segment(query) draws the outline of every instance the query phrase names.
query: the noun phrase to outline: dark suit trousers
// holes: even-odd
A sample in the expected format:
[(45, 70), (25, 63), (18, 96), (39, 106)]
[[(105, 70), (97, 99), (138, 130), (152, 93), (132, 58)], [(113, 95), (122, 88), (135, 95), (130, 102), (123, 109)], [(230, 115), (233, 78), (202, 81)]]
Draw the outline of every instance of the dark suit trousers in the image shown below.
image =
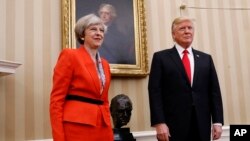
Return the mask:
[(188, 137), (187, 141), (201, 141), (201, 139), (198, 127), (196, 112), (194, 107), (193, 105), (192, 111), (192, 115), (190, 123), (190, 127), (188, 135)]

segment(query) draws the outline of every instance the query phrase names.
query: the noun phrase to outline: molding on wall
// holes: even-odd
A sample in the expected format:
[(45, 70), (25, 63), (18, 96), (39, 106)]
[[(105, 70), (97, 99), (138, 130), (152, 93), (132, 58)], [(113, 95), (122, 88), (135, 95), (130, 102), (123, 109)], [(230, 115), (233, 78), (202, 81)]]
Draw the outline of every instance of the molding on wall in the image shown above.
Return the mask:
[[(137, 132), (132, 132), (134, 137), (135, 139), (136, 137), (136, 141), (157, 141), (155, 137), (156, 132), (154, 131), (141, 131)], [(229, 130), (229, 126), (223, 126), (223, 132), (221, 138), (218, 140), (216, 141), (229, 141), (229, 135), (230, 131)], [(54, 141), (51, 139), (45, 139), (43, 140), (27, 140), (30, 141)]]
[(21, 64), (22, 63), (12, 62), (13, 61), (0, 60), (0, 76), (9, 75), (10, 74), (14, 74), (16, 70), (16, 68), (20, 66)]
[[(140, 132), (133, 132), (133, 135), (135, 139), (136, 137), (136, 141), (157, 141), (156, 136), (155, 138), (156, 132), (154, 131), (142, 131)], [(229, 141), (230, 132), (229, 130), (229, 126), (223, 126), (223, 132), (221, 138), (218, 140), (216, 141)]]

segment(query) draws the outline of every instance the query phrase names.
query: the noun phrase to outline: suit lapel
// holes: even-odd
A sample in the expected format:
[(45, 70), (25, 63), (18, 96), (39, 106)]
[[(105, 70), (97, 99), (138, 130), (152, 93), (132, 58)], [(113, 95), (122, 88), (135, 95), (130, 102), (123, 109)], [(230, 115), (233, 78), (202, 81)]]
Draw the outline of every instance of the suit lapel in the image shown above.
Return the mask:
[(86, 69), (88, 72), (91, 79), (92, 79), (96, 89), (98, 92), (99, 94), (100, 92), (101, 87), (100, 85), (101, 83), (96, 70), (96, 67), (91, 57), (87, 51), (82, 45), (79, 49), (80, 53), (79, 57), (80, 56), (81, 56), (85, 59), (81, 59), (84, 61), (84, 66), (85, 64)]
[(199, 60), (201, 60), (200, 55), (195, 49), (192, 49), (193, 53), (194, 57), (193, 55), (194, 59), (194, 68), (193, 81), (193, 85), (194, 87), (199, 71), (200, 62), (201, 63), (203, 63)]
[(188, 76), (186, 74), (185, 69), (179, 54), (176, 48), (174, 46), (170, 51), (170, 53), (171, 57), (177, 66), (178, 70), (179, 70), (184, 78), (185, 80), (189, 82)]
[(102, 64), (105, 76), (106, 81), (105, 82), (104, 86), (103, 90), (104, 88), (103, 92), (108, 88), (107, 84), (109, 84), (110, 80), (110, 76), (109, 78), (110, 74), (110, 69), (108, 65), (106, 64), (108, 63), (105, 64), (102, 58)]

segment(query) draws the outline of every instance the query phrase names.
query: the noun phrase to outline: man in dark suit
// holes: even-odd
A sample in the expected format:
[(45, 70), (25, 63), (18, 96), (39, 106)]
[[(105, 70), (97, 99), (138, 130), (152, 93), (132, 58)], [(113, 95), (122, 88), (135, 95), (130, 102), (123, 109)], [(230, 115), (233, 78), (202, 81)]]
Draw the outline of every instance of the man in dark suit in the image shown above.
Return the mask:
[[(211, 131), (211, 121), (212, 123), (212, 138), (215, 140), (220, 138), (222, 133), (222, 125), (224, 124), (223, 115), (223, 107), (219, 83), (213, 61), (211, 55), (199, 51), (192, 48), (191, 44), (192, 44), (194, 32), (194, 27), (192, 19), (185, 17), (179, 17), (174, 20), (172, 24), (172, 36), (175, 43), (173, 48), (157, 52), (153, 56), (148, 86), (151, 117), (151, 126), (156, 127), (157, 137), (159, 141), (210, 141)], [(186, 50), (184, 55), (182, 51)], [(186, 60), (183, 64), (183, 59)]]

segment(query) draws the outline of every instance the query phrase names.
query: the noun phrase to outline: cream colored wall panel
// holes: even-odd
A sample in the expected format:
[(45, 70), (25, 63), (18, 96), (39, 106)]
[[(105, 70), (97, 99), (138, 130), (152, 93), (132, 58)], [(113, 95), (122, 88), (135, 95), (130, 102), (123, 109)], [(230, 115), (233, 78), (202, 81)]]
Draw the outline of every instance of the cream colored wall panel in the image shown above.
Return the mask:
[(51, 26), (49, 30), (50, 36), (50, 43), (49, 47), (48, 54), (50, 53), (51, 59), (51, 64), (50, 68), (52, 72), (54, 67), (54, 66), (57, 60), (59, 53), (61, 50), (61, 45), (62, 47), (61, 40), (61, 26), (60, 28), (61, 22), (61, 6), (60, 8), (61, 1), (59, 0), (49, 0), (50, 2), (49, 6), (46, 7), (50, 7), (51, 10), (50, 15), (50, 24)]
[[(142, 89), (140, 92), (138, 89), (137, 93), (140, 93), (138, 94), (141, 95), (142, 99), (142, 106), (141, 110), (143, 111), (141, 114), (141, 115), (144, 119), (143, 121), (144, 125), (143, 123), (144, 127), (141, 129), (137, 131), (144, 130), (152, 130), (150, 122), (150, 112), (149, 107), (148, 92), (147, 85), (148, 87), (148, 78), (145, 79), (145, 81), (144, 79), (142, 83), (141, 81)], [(139, 98), (141, 97), (139, 95)]]
[(43, 94), (44, 96), (43, 85), (44, 78), (43, 71), (43, 62), (46, 58), (43, 58), (43, 52), (44, 44), (47, 42), (44, 42), (44, 35), (43, 37), (46, 28), (43, 28), (45, 12), (47, 10), (43, 10), (43, 2), (45, 2), (40, 0), (38, 1), (34, 1), (33, 6), (35, 10), (34, 11), (34, 19), (33, 17), (34, 23), (34, 39), (33, 46), (34, 54), (33, 52), (34, 58), (34, 62), (33, 67), (34, 71), (34, 75), (33, 79), (34, 83), (34, 129), (34, 136), (35, 138), (39, 138), (43, 137), (43, 128), (44, 123), (43, 110), (44, 105), (43, 104)]
[(5, 0), (1, 0), (0, 3), (0, 19), (1, 17), (0, 24), (0, 48), (1, 52), (0, 53), (0, 59), (5, 60), (5, 56), (6, 44), (6, 20), (5, 21), (6, 17), (6, 2)]
[(236, 62), (236, 56), (234, 48), (235, 42), (233, 35), (234, 34), (232, 30), (233, 27), (234, 29), (233, 19), (232, 21), (232, 16), (231, 12), (228, 12), (226, 16), (227, 24), (225, 24), (227, 31), (227, 40), (226, 42), (228, 43), (227, 50), (226, 52), (228, 61), (229, 81), (230, 85), (229, 90), (230, 88), (232, 103), (230, 104), (233, 104), (233, 110), (232, 108), (234, 114), (235, 120), (240, 122), (240, 114), (236, 113), (240, 111), (239, 104), (239, 97), (237, 91), (238, 93), (238, 87), (237, 82), (238, 78), (236, 70), (237, 65)]
[[(219, 33), (217, 32), (214, 33), (213, 43), (214, 41), (215, 43), (215, 55), (213, 55), (214, 60), (216, 57), (215, 63), (218, 75), (220, 82), (221, 89), (223, 101), (224, 109), (224, 117), (225, 123), (228, 123), (228, 110), (226, 96), (227, 93), (225, 83), (225, 79), (222, 79), (226, 77), (225, 73), (225, 69), (226, 69), (224, 66), (225, 62), (223, 58), (224, 58), (224, 49), (223, 51), (224, 41), (222, 37), (225, 35), (221, 32), (223, 24), (219, 24), (223, 22), (223, 20), (218, 15), (223, 11), (217, 10), (212, 10), (212, 16), (211, 18), (213, 19), (214, 31), (220, 31)], [(218, 1), (212, 1), (212, 3), (211, 7), (217, 7), (219, 6)]]
[[(4, 107), (6, 108), (5, 111), (6, 113), (4, 114), (5, 118), (5, 129), (4, 134), (5, 132), (5, 138), (12, 140), (15, 140), (15, 98), (15, 85), (14, 87), (15, 79), (13, 75), (11, 76), (7, 76), (5, 81), (5, 93), (4, 91), (5, 96), (5, 100), (7, 105)], [(4, 59), (9, 60), (14, 60), (15, 56), (15, 16), (16, 18), (15, 11), (16, 11), (15, 2), (13, 1), (6, 1), (6, 19), (4, 19), (4, 20), (6, 24), (6, 49), (5, 56), (7, 57)]]
[[(197, 42), (197, 46), (195, 46), (193, 47), (203, 51), (207, 53), (211, 53), (211, 46), (212, 48), (211, 41), (211, 36), (210, 36), (212, 32), (210, 31), (213, 30), (208, 27), (211, 26), (209, 17), (210, 11), (208, 10), (195, 10), (196, 15), (200, 17), (197, 17), (196, 27), (198, 27), (196, 31), (194, 31), (199, 33), (199, 35), (196, 42)], [(206, 4), (209, 1), (199, 1), (199, 3), (198, 7), (204, 7), (204, 5), (210, 6)]]
[(161, 29), (163, 32), (162, 37), (163, 35), (163, 45), (161, 45), (165, 48), (169, 48), (173, 45), (173, 41), (171, 31), (171, 26), (172, 22), (171, 24), (173, 18), (172, 17), (171, 10), (170, 10), (172, 6), (168, 1), (164, 0), (162, 6), (163, 4), (163, 10), (162, 15), (163, 13), (162, 17), (161, 17), (164, 24), (162, 25)]
[[(166, 32), (167, 29), (169, 29), (169, 24), (166, 23), (170, 23), (171, 19), (170, 20), (167, 16), (166, 18), (166, 13), (170, 12), (168, 11), (167, 11), (165, 3), (167, 2), (165, 1), (159, 1), (156, 8), (154, 8), (157, 13), (157, 17), (158, 19), (154, 22), (158, 24), (157, 27), (158, 27), (158, 31), (153, 31), (157, 33), (159, 37), (158, 38), (159, 45), (160, 49), (165, 49), (171, 47), (166, 45), (166, 40), (168, 39), (172, 39), (167, 36), (168, 34), (169, 36), (169, 32)], [(167, 4), (171, 5), (170, 3)], [(153, 48), (155, 48), (154, 46)]]
[(161, 48), (159, 38), (160, 40), (159, 32), (160, 28), (157, 22), (160, 21), (158, 14), (159, 14), (157, 10), (158, 8), (158, 4), (156, 2), (152, 1), (147, 1), (146, 7), (148, 8), (146, 13), (147, 14), (146, 17), (148, 22), (146, 26), (151, 28), (147, 28), (147, 33), (148, 43), (149, 57), (151, 53), (161, 49), (159, 48)]
[[(246, 117), (248, 117), (250, 117), (250, 112), (248, 112), (250, 105), (249, 101), (250, 101), (249, 95), (250, 87), (250, 65), (249, 61), (250, 57), (249, 58), (250, 50), (249, 46), (250, 40), (249, 42), (250, 36), (250, 31), (249, 33), (250, 27), (250, 10), (246, 11), (243, 11), (241, 15), (238, 15), (241, 17), (242, 21), (242, 27), (244, 27), (245, 28), (241, 28), (241, 33), (244, 33), (242, 39), (245, 40), (241, 42), (242, 46), (241, 44), (243, 54), (244, 54), (242, 58), (242, 70), (244, 71), (243, 74), (244, 77), (243, 78), (244, 92), (245, 96), (244, 101), (246, 109)], [(250, 3), (249, 1), (245, 1), (241, 4), (248, 8), (250, 7)], [(248, 118), (247, 119), (247, 123), (249, 123), (250, 121), (250, 119)]]
[[(240, 122), (246, 122), (246, 115), (245, 111), (246, 111), (245, 103), (241, 102), (241, 99), (245, 99), (246, 98), (244, 94), (244, 90), (243, 77), (245, 77), (243, 71), (243, 66), (246, 66), (242, 63), (245, 62), (241, 59), (244, 55), (242, 53), (243, 46), (241, 44), (243, 38), (240, 30), (242, 26), (242, 20), (239, 19), (239, 17), (242, 13), (241, 11), (236, 11), (238, 12), (234, 12), (234, 21), (238, 21), (238, 22), (235, 22), (235, 27), (233, 29), (234, 37), (236, 42), (235, 43), (234, 48), (239, 48), (233, 53), (236, 54), (236, 58), (235, 58), (237, 63), (236, 68), (236, 72), (238, 77), (237, 82), (237, 84), (239, 88), (237, 94), (238, 92), (239, 101), (239, 105), (240, 111), (239, 116), (240, 114)], [(239, 21), (237, 20), (241, 20)]]
[[(236, 13), (236, 17), (235, 21), (238, 21), (237, 24), (238, 33), (236, 34), (236, 38), (239, 39), (238, 46), (236, 46), (237, 50), (239, 50), (239, 54), (237, 57), (240, 63), (239, 67), (237, 67), (239, 75), (240, 75), (239, 86), (244, 87), (240, 90), (239, 94), (240, 98), (244, 100), (244, 102), (241, 102), (240, 100), (240, 106), (242, 113), (242, 118), (241, 118), (243, 123), (247, 123), (249, 121), (247, 118), (249, 114), (248, 113), (248, 107), (250, 107), (250, 106), (247, 101), (249, 101), (250, 99), (248, 95), (248, 93), (250, 90), (249, 86), (250, 82), (249, 81), (250, 75), (248, 71), (247, 72), (248, 68), (250, 68), (248, 60), (250, 59), (248, 54), (250, 53), (250, 52), (247, 52), (248, 44), (247, 46), (246, 41), (245, 34), (241, 34), (245, 32), (245, 29), (250, 28), (249, 24), (243, 24), (248, 22), (247, 21), (244, 17), (247, 17), (246, 11), (239, 11)], [(239, 5), (243, 5), (242, 1)]]
[(35, 27), (34, 20), (35, 14), (34, 1), (32, 0), (26, 0), (25, 3), (25, 27), (24, 25), (25, 31), (25, 57), (24, 66), (23, 64), (25, 74), (24, 75), (25, 91), (25, 120), (23, 121), (18, 121), (20, 122), (24, 122), (25, 124), (25, 129), (24, 127), (25, 133), (25, 139), (32, 139), (34, 138), (34, 134), (35, 128), (34, 130), (35, 121), (34, 114), (35, 110), (34, 105), (34, 98), (35, 92), (34, 83), (34, 73), (35, 75), (34, 68), (35, 58), (34, 53), (35, 31), (34, 33)]
[[(14, 76), (16, 80), (14, 84), (15, 88), (15, 97), (12, 98), (15, 100), (14, 108), (15, 106), (15, 115), (19, 115), (15, 117), (15, 121), (14, 119), (15, 127), (15, 140), (25, 139), (25, 130), (25, 123), (19, 121), (23, 121), (25, 118), (25, 103), (24, 105), (25, 97), (25, 84), (23, 80), (24, 80), (24, 68), (22, 64), (17, 70)], [(25, 4), (24, 0), (18, 0), (16, 1), (15, 2), (15, 7), (19, 7), (15, 10), (15, 20), (15, 34), (12, 36), (15, 36), (15, 41), (14, 39), (15, 45), (15, 59), (13, 60), (23, 64), (24, 60), (25, 50), (25, 31), (24, 27), (25, 21), (25, 14), (24, 10), (25, 8)]]
[(6, 109), (5, 111), (6, 107), (6, 101), (5, 99), (6, 95), (4, 94), (6, 90), (5, 89), (5, 77), (0, 77), (0, 140), (5, 140), (5, 126), (6, 128), (5, 121), (6, 121), (5, 117)]
[[(0, 24), (0, 59), (5, 60), (6, 58), (6, 6), (6, 0), (0, 0), (0, 19), (1, 17)], [(6, 86), (5, 84), (6, 82), (6, 77), (0, 77), (0, 140), (5, 140), (5, 130), (6, 124), (5, 126), (6, 120), (5, 116), (6, 110), (6, 93), (5, 95), (6, 89), (5, 90)]]

